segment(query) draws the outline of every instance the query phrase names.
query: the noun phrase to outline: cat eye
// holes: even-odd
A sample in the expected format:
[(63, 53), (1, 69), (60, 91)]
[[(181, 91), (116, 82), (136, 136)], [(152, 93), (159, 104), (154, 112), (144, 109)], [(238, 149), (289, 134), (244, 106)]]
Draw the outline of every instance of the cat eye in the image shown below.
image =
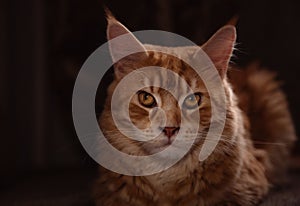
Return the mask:
[(197, 107), (201, 104), (201, 94), (199, 93), (194, 93), (196, 94), (192, 94), (186, 97), (183, 103), (183, 107), (187, 108), (188, 109), (193, 109)]
[(138, 99), (141, 105), (142, 105), (148, 108), (152, 108), (156, 106), (156, 102), (154, 96), (147, 92), (143, 91), (139, 91), (138, 94)]

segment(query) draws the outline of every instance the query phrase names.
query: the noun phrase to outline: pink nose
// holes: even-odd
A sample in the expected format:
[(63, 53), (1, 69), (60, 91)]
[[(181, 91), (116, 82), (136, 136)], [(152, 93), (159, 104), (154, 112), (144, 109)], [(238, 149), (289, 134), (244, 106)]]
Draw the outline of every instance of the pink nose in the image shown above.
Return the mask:
[(179, 131), (180, 127), (166, 127), (163, 129), (162, 130), (167, 137), (170, 138), (178, 131)]

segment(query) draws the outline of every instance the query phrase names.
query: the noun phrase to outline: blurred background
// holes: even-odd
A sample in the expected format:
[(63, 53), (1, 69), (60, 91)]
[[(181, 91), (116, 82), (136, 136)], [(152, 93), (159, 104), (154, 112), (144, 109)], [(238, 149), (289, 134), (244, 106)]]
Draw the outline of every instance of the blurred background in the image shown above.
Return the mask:
[[(0, 117), (1, 132), (0, 155), (0, 205), (92, 205), (90, 190), (93, 180), (97, 174), (97, 165), (86, 153), (81, 146), (74, 130), (71, 111), (72, 91), (76, 76), (87, 57), (98, 47), (106, 41), (106, 22), (103, 10), (103, 5), (107, 6), (123, 24), (133, 31), (150, 29), (171, 31), (186, 37), (200, 45), (204, 42), (219, 28), (234, 16), (239, 15), (239, 21), (237, 25), (238, 41), (235, 64), (244, 66), (255, 60), (260, 61), (262, 65), (278, 73), (278, 79), (283, 82), (283, 88), (286, 93), (298, 135), (300, 128), (300, 97), (299, 92), (300, 66), (299, 62), (300, 58), (300, 2), (289, 0), (158, 0), (149, 1), (145, 0), (110, 1), (92, 0), (81, 1), (77, 0), (26, 0), (0, 0)], [(298, 141), (292, 157), (293, 173), (291, 177), (296, 179), (300, 166), (300, 146)], [(103, 91), (97, 104), (97, 113), (101, 113), (101, 106), (105, 95)], [(107, 75), (103, 83), (104, 89), (111, 79), (111, 76)], [(300, 192), (299, 188), (292, 191)]]

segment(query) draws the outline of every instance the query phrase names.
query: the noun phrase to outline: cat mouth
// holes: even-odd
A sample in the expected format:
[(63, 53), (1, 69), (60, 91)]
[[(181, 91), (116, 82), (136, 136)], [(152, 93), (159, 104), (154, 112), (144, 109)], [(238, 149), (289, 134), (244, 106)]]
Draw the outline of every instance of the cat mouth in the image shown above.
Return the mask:
[(145, 148), (148, 153), (153, 154), (158, 153), (163, 151), (169, 147), (177, 148), (177, 149), (181, 148), (177, 145), (174, 144), (173, 145), (175, 137), (174, 139), (168, 139), (168, 140), (163, 142), (159, 144), (153, 144), (153, 146), (150, 142), (150, 145), (145, 144)]
[(158, 148), (163, 149), (164, 149), (172, 145), (173, 141), (168, 141), (168, 142), (163, 144), (158, 147)]

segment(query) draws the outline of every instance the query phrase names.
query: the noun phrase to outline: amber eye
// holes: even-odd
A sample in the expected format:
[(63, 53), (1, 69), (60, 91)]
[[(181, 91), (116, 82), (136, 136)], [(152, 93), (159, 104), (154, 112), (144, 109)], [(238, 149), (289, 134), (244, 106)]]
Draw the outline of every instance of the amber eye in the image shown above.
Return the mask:
[(201, 94), (199, 93), (194, 93), (196, 94), (192, 94), (186, 97), (183, 103), (183, 106), (188, 109), (192, 109), (198, 107), (201, 103)]
[(151, 108), (156, 106), (156, 102), (154, 97), (151, 94), (144, 91), (140, 91), (139, 93), (138, 91), (138, 99), (141, 105), (145, 106), (146, 107)]

